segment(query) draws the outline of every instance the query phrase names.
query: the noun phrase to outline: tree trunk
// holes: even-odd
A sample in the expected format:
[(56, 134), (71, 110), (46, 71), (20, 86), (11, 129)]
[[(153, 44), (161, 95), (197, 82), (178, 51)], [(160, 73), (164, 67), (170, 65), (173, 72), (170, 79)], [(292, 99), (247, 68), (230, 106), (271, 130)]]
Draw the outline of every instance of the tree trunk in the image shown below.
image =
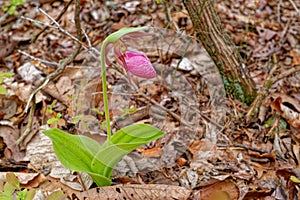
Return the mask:
[(246, 104), (250, 104), (256, 96), (256, 92), (254, 84), (252, 80), (249, 76), (247, 72), (246, 67), (242, 59), (233, 42), (229, 37), (221, 23), (219, 18), (214, 9), (213, 5), (214, 1), (212, 0), (182, 0), (189, 14), (194, 26), (194, 30), (198, 39), (199, 39), (214, 61), (218, 68), (223, 80), (227, 94), (232, 94), (234, 98), (239, 100)]

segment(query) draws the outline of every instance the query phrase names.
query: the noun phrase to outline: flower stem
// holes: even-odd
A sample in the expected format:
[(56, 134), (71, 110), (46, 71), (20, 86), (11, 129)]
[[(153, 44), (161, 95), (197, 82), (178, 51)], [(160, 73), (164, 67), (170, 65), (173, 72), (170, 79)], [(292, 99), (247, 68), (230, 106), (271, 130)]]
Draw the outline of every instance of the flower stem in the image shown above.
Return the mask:
[(109, 109), (107, 93), (106, 76), (105, 58), (105, 48), (108, 42), (107, 43), (107, 39), (105, 39), (102, 44), (101, 49), (101, 63), (102, 81), (103, 99), (105, 112), (105, 116), (107, 131), (107, 140), (110, 141), (111, 137), (111, 133), (110, 118)]
[(146, 26), (142, 26), (144, 27), (135, 27), (137, 28), (131, 27), (123, 28), (109, 35), (103, 42), (101, 48), (101, 63), (102, 79), (103, 99), (105, 112), (105, 116), (107, 129), (107, 140), (110, 141), (111, 139), (111, 132), (110, 119), (109, 110), (107, 93), (106, 78), (105, 56), (105, 52), (107, 44), (110, 43), (114, 43), (118, 41), (121, 37), (127, 34), (132, 33), (143, 30), (149, 28)]

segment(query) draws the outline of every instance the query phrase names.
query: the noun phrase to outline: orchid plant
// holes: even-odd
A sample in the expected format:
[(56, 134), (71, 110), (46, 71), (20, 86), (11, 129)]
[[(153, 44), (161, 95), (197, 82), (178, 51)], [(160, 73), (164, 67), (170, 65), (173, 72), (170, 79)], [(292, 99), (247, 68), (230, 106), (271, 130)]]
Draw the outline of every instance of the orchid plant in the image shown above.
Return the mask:
[(144, 78), (153, 78), (156, 76), (156, 72), (147, 56), (140, 52), (128, 51), (126, 45), (122, 40), (122, 36), (129, 34), (139, 37), (148, 34), (139, 31), (145, 30), (147, 27), (132, 28), (123, 28), (118, 31), (111, 34), (103, 41), (101, 48), (101, 64), (103, 91), (103, 98), (106, 122), (107, 140), (101, 145), (96, 141), (88, 137), (80, 135), (73, 135), (56, 128), (49, 129), (43, 132), (52, 140), (55, 153), (60, 161), (65, 167), (75, 171), (87, 172), (98, 186), (111, 185), (111, 177), (113, 168), (122, 158), (124, 156), (136, 148), (142, 145), (152, 141), (162, 136), (164, 134), (160, 130), (150, 125), (144, 124), (132, 124), (117, 131), (111, 136), (111, 131), (109, 109), (106, 84), (106, 65), (111, 65), (107, 55), (109, 50), (113, 48), (115, 59), (127, 72), (129, 80), (131, 75), (135, 75)]

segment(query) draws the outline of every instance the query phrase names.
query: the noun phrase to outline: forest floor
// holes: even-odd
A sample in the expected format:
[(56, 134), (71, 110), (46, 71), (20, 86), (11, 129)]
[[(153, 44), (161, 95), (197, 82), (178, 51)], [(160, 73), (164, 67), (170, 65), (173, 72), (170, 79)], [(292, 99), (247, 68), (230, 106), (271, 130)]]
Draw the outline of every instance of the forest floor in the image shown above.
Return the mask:
[[(0, 178), (0, 194), (8, 192), (3, 185), (12, 180), (10, 172), (15, 172), (21, 187), (12, 191), (17, 196), (22, 190), (35, 191), (35, 199), (151, 199), (206, 199), (291, 200), (300, 199), (299, 183), (300, 179), (300, 4), (298, 0), (269, 1), (265, 0), (215, 1), (215, 9), (228, 33), (244, 60), (245, 68), (255, 83), (259, 98), (256, 105), (245, 105), (226, 94), (221, 78), (214, 64), (203, 47), (197, 42), (189, 16), (181, 1), (158, 1), (151, 0), (132, 1), (126, 0), (94, 1), (81, 0), (80, 19), (84, 35), (79, 53), (65, 69), (35, 94), (35, 111), (29, 115), (31, 92), (57, 69), (76, 48), (76, 29), (74, 21), (75, 0), (69, 4), (67, 0), (34, 0), (15, 7), (8, 0), (0, 1), (0, 9), (10, 4), (11, 12), (0, 10)], [(145, 40), (141, 37), (126, 37), (123, 43), (133, 50), (144, 52), (149, 58), (157, 72), (157, 77), (150, 80), (131, 76), (131, 82), (116, 62), (107, 68), (107, 75), (112, 132), (133, 123), (151, 124), (164, 132), (163, 137), (137, 149), (123, 158), (114, 169), (112, 186), (97, 188), (89, 176), (84, 173), (70, 171), (62, 166), (56, 157), (50, 139), (43, 134), (43, 130), (56, 127), (73, 134), (89, 136), (102, 144), (106, 138), (103, 113), (101, 71), (97, 51), (93, 55), (92, 48), (100, 50), (100, 46), (105, 37), (123, 27), (146, 26), (153, 27), (150, 31), (154, 38)], [(26, 137), (20, 137), (27, 131)]]

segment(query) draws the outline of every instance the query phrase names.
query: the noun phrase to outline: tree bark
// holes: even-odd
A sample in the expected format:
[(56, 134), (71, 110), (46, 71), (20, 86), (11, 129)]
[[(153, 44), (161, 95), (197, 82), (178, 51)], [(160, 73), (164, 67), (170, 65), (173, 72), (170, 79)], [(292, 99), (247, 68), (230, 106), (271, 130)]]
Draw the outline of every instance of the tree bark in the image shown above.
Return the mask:
[(182, 0), (189, 14), (194, 26), (194, 30), (198, 39), (199, 39), (205, 48), (208, 52), (218, 68), (223, 80), (227, 94), (232, 94), (234, 98), (239, 100), (246, 104), (250, 104), (256, 96), (256, 92), (254, 83), (250, 77), (247, 70), (242, 58), (236, 48), (233, 42), (228, 35), (225, 30), (221, 23), (219, 18), (215, 11), (213, 6), (214, 0)]

